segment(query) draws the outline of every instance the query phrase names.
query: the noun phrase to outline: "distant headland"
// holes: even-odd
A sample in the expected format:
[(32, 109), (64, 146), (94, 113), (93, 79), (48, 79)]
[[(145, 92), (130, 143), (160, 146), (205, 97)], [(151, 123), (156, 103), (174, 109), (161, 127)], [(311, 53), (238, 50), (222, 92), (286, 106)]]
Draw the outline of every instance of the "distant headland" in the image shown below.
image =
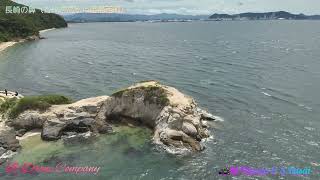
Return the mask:
[(32, 13), (28, 11), (31, 10), (31, 7), (16, 3), (10, 0), (1, 0), (0, 9), (0, 51), (8, 47), (13, 45), (18, 42), (22, 42), (28, 40), (32, 40), (39, 39), (39, 31), (47, 29), (67, 27), (67, 23), (65, 21), (60, 15), (49, 13), (42, 13), (44, 12), (36, 8)]
[(294, 14), (284, 11), (276, 11), (278, 12), (274, 12), (254, 13), (249, 12), (245, 13), (235, 14), (229, 15), (231, 14), (213, 14), (213, 15), (209, 17), (209, 19), (214, 20), (260, 20), (320, 20), (320, 15), (312, 15), (310, 16), (302, 14)]

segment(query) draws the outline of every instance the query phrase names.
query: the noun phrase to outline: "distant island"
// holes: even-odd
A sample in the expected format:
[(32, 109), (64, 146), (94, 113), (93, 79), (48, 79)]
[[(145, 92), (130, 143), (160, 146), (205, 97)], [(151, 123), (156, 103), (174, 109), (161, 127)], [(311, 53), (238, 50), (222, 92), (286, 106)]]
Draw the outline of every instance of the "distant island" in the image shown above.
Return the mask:
[(78, 13), (74, 14), (64, 15), (65, 20), (68, 22), (80, 23), (91, 22), (134, 22), (141, 21), (162, 22), (172, 22), (181, 21), (179, 22), (198, 20), (205, 20), (209, 18), (209, 15), (187, 15), (171, 14), (167, 14), (165, 13), (152, 15), (132, 14), (128, 14), (108, 13)]
[(29, 38), (33, 39), (39, 36), (39, 31), (45, 29), (56, 28), (67, 27), (67, 24), (64, 19), (60, 15), (49, 13), (43, 13), (40, 9), (35, 9), (35, 13), (26, 13), (22, 14), (14, 13), (6, 13), (6, 7), (9, 6), (30, 7), (20, 4), (16, 3), (10, 0), (0, 0), (0, 42), (17, 41)]
[(214, 20), (220, 21), (221, 20), (286, 20), (320, 20), (320, 15), (315, 15), (309, 16), (302, 14), (292, 14), (288, 12), (284, 11), (277, 11), (279, 12), (275, 12), (255, 13), (249, 13), (251, 12), (245, 13), (235, 14), (231, 15), (227, 14), (213, 14), (213, 15), (209, 17), (209, 19)]
[(201, 21), (211, 21), (234, 20), (279, 20), (283, 19), (292, 20), (320, 20), (320, 15), (309, 16), (302, 14), (292, 14), (288, 12), (282, 11), (277, 12), (255, 13), (245, 13), (229, 15), (230, 14), (224, 14), (202, 15), (191, 15), (169, 14), (165, 13), (152, 15), (134, 14), (129, 14), (107, 13), (79, 13), (64, 15), (64, 17), (67, 22), (74, 23), (99, 22), (136, 22), (140, 21), (147, 22), (178, 22)]

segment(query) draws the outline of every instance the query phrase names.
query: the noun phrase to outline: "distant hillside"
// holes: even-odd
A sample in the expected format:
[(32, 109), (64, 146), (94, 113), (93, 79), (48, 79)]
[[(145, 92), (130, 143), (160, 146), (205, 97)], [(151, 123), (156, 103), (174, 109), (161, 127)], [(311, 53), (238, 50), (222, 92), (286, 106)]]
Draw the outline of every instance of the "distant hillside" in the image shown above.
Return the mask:
[(263, 20), (282, 19), (303, 20), (312, 19), (320, 19), (320, 16), (314, 15), (316, 16), (309, 16), (302, 14), (292, 14), (288, 12), (282, 11), (277, 11), (279, 12), (275, 12), (257, 13), (245, 13), (229, 15), (230, 14), (212, 14), (214, 15), (210, 16), (210, 19), (217, 19), (217, 20), (225, 19), (240, 20), (238, 19), (255, 20)]
[(308, 19), (316, 20), (320, 20), (320, 15), (313, 15), (308, 17), (310, 18)]
[(38, 8), (34, 14), (6, 14), (5, 12), (6, 6), (23, 6), (25, 5), (18, 4), (10, 0), (0, 0), (0, 42), (9, 41), (14, 39), (23, 38), (33, 35), (38, 35), (40, 30), (46, 29), (53, 28), (67, 27), (67, 23), (65, 21), (61, 16), (54, 14), (46, 13), (42, 13)]
[(147, 15), (142, 15), (124, 14), (104, 13), (76, 13), (78, 14), (66, 15), (64, 17), (67, 22), (124, 22), (145, 21), (156, 20), (160, 21), (179, 20), (193, 20), (208, 19), (209, 16), (201, 15), (196, 16), (188, 15), (168, 14)]

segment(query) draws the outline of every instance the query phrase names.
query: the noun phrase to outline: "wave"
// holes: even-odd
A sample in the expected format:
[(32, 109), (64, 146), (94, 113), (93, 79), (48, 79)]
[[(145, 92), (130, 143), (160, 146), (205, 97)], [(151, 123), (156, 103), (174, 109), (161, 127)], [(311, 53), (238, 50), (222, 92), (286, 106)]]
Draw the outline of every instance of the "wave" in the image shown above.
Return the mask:
[(265, 92), (260, 92), (263, 94), (269, 97), (271, 97), (271, 95)]

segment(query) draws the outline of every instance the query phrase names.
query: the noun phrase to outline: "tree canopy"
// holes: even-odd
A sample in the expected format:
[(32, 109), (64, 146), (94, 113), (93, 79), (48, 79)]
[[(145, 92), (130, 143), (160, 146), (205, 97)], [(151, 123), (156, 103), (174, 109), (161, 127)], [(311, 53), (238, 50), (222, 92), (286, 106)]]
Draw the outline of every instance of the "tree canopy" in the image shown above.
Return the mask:
[(20, 4), (16, 3), (10, 0), (0, 0), (0, 42), (4, 42), (21, 38), (25, 38), (32, 35), (38, 35), (40, 30), (52, 28), (56, 28), (67, 27), (67, 24), (64, 19), (60, 16), (56, 14), (50, 13), (45, 13), (38, 9), (36, 9), (34, 13), (6, 13), (6, 6), (30, 7)]

